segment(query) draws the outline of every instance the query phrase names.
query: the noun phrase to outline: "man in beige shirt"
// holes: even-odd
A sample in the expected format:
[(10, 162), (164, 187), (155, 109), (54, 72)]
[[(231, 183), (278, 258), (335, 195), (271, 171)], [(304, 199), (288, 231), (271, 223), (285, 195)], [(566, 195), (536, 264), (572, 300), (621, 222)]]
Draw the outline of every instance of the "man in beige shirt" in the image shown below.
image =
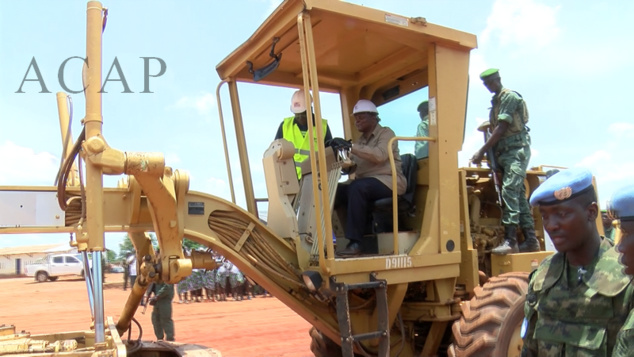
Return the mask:
[(337, 137), (331, 141), (331, 146), (338, 148), (349, 148), (352, 160), (356, 163), (355, 179), (349, 182), (338, 186), (335, 207), (347, 207), (347, 216), (345, 232), (347, 238), (350, 242), (346, 248), (338, 253), (343, 256), (355, 256), (361, 254), (361, 244), (364, 234), (370, 209), (374, 201), (392, 196), (392, 178), (388, 150), (393, 150), (397, 175), (397, 191), (399, 195), (405, 192), (407, 183), (402, 171), (398, 146), (395, 141), (390, 149), (387, 142), (396, 135), (390, 128), (381, 126), (378, 110), (371, 101), (362, 99), (358, 101), (353, 110), (356, 128), (362, 135), (353, 143)]

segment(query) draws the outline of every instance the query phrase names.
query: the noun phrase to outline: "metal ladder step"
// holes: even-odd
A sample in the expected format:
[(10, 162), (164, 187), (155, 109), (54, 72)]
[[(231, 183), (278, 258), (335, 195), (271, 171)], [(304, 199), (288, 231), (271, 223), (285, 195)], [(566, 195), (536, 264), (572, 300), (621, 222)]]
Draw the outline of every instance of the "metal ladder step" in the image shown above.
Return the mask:
[[(340, 330), (341, 337), (342, 357), (354, 357), (354, 343), (360, 341), (371, 339), (379, 338), (379, 344), (378, 357), (388, 357), (390, 352), (388, 317), (387, 290), (387, 282), (384, 280), (376, 280), (373, 273), (368, 282), (349, 284), (341, 283), (336, 285), (337, 316)], [(355, 289), (374, 289), (376, 296), (376, 304), (378, 311), (377, 331), (357, 334), (353, 335), (351, 325), (348, 292)]]

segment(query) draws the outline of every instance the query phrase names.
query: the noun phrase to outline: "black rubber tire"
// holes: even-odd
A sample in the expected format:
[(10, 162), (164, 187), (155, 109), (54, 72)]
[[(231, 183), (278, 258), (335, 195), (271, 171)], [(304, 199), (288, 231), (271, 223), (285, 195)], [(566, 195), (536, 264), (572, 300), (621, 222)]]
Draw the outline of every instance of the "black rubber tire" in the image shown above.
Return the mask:
[(42, 283), (47, 281), (48, 279), (48, 275), (46, 272), (42, 271), (38, 272), (37, 271), (35, 278), (36, 281)]
[(480, 287), (474, 289), (475, 296), (469, 301), (463, 302), (461, 306), (462, 314), (461, 318), (453, 324), (452, 329), (454, 342), (449, 348), (448, 353), (450, 357), (484, 356), (489, 357), (506, 357), (519, 356), (521, 349), (521, 340), (518, 334), (524, 315), (523, 311), (526, 293), (528, 288), (528, 273), (520, 272), (513, 272), (490, 278), (489, 282)]
[(325, 336), (319, 331), (315, 327), (311, 327), (309, 334), (311, 337), (311, 343), (310, 348), (315, 357), (342, 357), (342, 352), (341, 347), (329, 338)]
[[(315, 327), (311, 327), (309, 333), (311, 337), (311, 344), (310, 348), (315, 357), (342, 357), (342, 350), (340, 345), (339, 345), (316, 329)], [(355, 352), (354, 357), (360, 357), (362, 356), (356, 353)]]
[(53, 277), (52, 276), (47, 279), (52, 282), (53, 282), (59, 279), (58, 278), (57, 276)]

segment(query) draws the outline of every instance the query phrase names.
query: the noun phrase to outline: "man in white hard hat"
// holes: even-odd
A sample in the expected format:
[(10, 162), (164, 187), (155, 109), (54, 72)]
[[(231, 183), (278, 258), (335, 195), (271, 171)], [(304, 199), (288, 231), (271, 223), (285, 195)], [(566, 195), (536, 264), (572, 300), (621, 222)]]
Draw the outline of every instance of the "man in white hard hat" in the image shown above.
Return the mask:
[[(304, 90), (298, 90), (293, 94), (290, 109), (294, 116), (285, 118), (280, 125), (276, 134), (275, 139), (279, 139), (283, 138), (291, 142), (295, 147), (295, 153), (294, 158), (297, 175), (299, 180), (301, 177), (301, 163), (309, 157), (310, 149), (310, 142), (308, 137), (307, 112), (306, 98)], [(324, 143), (333, 138), (326, 120), (322, 119), (322, 132), (324, 136)], [(315, 140), (317, 144), (316, 137), (317, 133), (314, 124), (315, 116), (313, 112), (313, 125)], [(312, 105), (312, 97), (309, 93), (309, 97)]]
[(337, 191), (335, 207), (347, 207), (345, 232), (347, 238), (350, 242), (346, 248), (337, 254), (344, 256), (355, 256), (361, 254), (361, 244), (365, 231), (370, 206), (376, 200), (392, 196), (392, 177), (388, 149), (393, 151), (397, 175), (397, 194), (405, 193), (407, 183), (402, 171), (398, 146), (395, 141), (390, 149), (387, 142), (396, 135), (389, 127), (384, 127), (379, 124), (380, 119), (377, 108), (371, 101), (362, 99), (355, 104), (352, 115), (355, 119), (355, 126), (362, 135), (353, 143), (341, 138), (335, 138), (328, 143), (336, 149), (342, 148), (349, 149), (351, 158), (356, 163), (355, 179), (346, 184), (340, 184)]

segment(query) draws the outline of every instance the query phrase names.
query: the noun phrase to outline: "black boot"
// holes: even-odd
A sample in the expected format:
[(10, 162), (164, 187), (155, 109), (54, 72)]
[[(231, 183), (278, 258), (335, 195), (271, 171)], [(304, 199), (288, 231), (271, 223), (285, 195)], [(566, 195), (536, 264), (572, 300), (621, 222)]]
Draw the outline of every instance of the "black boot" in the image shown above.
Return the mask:
[(361, 247), (359, 243), (359, 242), (354, 241), (350, 241), (346, 248), (336, 253), (338, 254), (335, 255), (349, 257), (353, 256), (357, 256), (361, 254)]
[(525, 227), (527, 228), (522, 228), (522, 232), (524, 237), (524, 241), (519, 245), (519, 249), (521, 253), (528, 252), (535, 252), (540, 251), (540, 246), (539, 242), (536, 237), (534, 227)]
[(505, 239), (502, 245), (495, 248), (490, 251), (494, 254), (500, 255), (504, 255), (512, 253), (518, 253), (519, 249), (517, 243), (517, 227), (514, 225), (505, 225)]

